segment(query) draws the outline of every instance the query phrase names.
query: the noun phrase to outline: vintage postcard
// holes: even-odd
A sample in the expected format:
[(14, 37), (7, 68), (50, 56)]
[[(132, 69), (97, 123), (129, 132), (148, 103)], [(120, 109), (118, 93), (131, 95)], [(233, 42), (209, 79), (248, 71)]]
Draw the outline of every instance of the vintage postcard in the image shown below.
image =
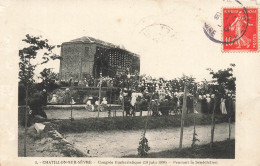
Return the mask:
[(42, 166), (69, 165), (132, 165), (163, 166), (179, 165), (259, 165), (260, 139), (259, 129), (260, 85), (259, 2), (252, 0), (93, 0), (60, 1), (55, 0), (9, 0), (0, 2), (0, 24), (1, 28), (0, 57), (0, 166), (19, 165)]

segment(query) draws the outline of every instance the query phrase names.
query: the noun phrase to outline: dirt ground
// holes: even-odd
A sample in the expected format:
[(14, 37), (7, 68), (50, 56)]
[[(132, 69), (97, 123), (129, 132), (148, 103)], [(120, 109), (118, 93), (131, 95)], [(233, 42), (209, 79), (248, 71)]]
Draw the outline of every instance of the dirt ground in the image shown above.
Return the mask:
[[(137, 149), (141, 135), (143, 131), (141, 130), (129, 131), (113, 131), (97, 132), (75, 133), (66, 134), (65, 137), (69, 142), (73, 143), (73, 145), (82, 151), (93, 157), (119, 157), (137, 154)], [(148, 130), (146, 134), (146, 138), (148, 139), (148, 143), (151, 148), (149, 152), (158, 152), (168, 150), (179, 147), (179, 142), (180, 128), (169, 128), (167, 129), (158, 129)], [(199, 145), (206, 144), (210, 142), (211, 132), (211, 125), (196, 126), (196, 133), (198, 134), (197, 138), (201, 141), (196, 143)], [(222, 141), (228, 139), (228, 123), (222, 123), (220, 124), (216, 124), (215, 129), (214, 141)], [(183, 147), (187, 147), (191, 146), (193, 133), (193, 126), (184, 128), (183, 141)], [(231, 126), (231, 139), (234, 139), (235, 133), (235, 126), (233, 123)]]
[[(27, 132), (28, 136), (27, 137), (26, 156), (29, 157), (63, 157), (65, 156), (61, 153), (60, 149), (54, 148), (54, 144), (57, 144), (58, 142), (57, 140), (53, 140), (52, 138), (45, 137), (41, 135), (38, 135), (34, 127), (35, 126), (32, 126), (28, 128)], [(18, 143), (18, 156), (20, 157), (24, 157), (24, 127), (19, 126), (18, 131), (18, 138), (19, 136)]]

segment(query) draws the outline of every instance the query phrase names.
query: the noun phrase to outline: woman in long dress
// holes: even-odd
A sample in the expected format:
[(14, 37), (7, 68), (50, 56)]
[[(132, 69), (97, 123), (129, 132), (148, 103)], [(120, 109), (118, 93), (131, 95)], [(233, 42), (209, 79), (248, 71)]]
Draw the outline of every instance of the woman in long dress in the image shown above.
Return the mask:
[(86, 105), (86, 110), (91, 112), (94, 111), (94, 107), (91, 102), (91, 100), (94, 98), (90, 97), (89, 97), (87, 102)]
[(222, 98), (221, 99), (220, 109), (222, 114), (227, 114), (227, 112), (225, 102), (226, 99)]
[(107, 109), (107, 101), (105, 97), (103, 97), (101, 104), (101, 111), (106, 111)]
[(201, 104), (202, 97), (203, 96), (199, 95), (198, 99), (194, 101), (195, 106), (194, 111), (194, 113), (202, 113), (202, 102)]
[(58, 96), (55, 94), (53, 94), (53, 96), (50, 102), (52, 104), (57, 104)]

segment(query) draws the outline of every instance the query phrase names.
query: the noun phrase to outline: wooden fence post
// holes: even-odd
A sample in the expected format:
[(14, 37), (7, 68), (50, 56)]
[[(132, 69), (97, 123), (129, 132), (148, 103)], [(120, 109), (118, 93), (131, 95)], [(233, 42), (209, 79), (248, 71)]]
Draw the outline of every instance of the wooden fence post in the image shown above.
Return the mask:
[(196, 126), (195, 128), (196, 124), (196, 118), (194, 113), (194, 125), (193, 134), (192, 147), (194, 147), (196, 142)]
[(112, 97), (112, 88), (110, 86), (110, 106), (108, 112), (109, 110), (108, 117), (111, 117), (111, 113), (112, 109), (111, 110)]
[(100, 108), (101, 100), (101, 89), (102, 79), (101, 77), (99, 88), (99, 97), (98, 110), (98, 119), (99, 117)]
[(231, 117), (229, 117), (229, 141), (231, 137)]
[(187, 97), (187, 88), (185, 84), (184, 88), (184, 92), (183, 103), (182, 109), (181, 124), (181, 128), (180, 137), (179, 148), (181, 149), (182, 147), (183, 135), (184, 121), (187, 108), (186, 102), (187, 100), (186, 101)]
[(232, 99), (230, 96), (230, 99), (228, 103), (229, 103), (229, 141), (231, 137), (231, 116), (232, 110), (231, 109)]
[(215, 123), (215, 113), (216, 101), (214, 97), (214, 106), (212, 116), (211, 131), (211, 137), (210, 148), (212, 148), (213, 143), (214, 139), (214, 135)]
[(28, 116), (28, 84), (27, 82), (26, 93), (26, 102), (25, 117), (25, 125), (24, 140), (24, 157), (28, 156), (27, 155), (27, 130)]
[(122, 112), (123, 116), (122, 114), (123, 118), (124, 118), (124, 93), (122, 88)]
[(71, 107), (71, 122), (72, 120), (72, 97), (71, 99), (71, 103), (70, 101)]

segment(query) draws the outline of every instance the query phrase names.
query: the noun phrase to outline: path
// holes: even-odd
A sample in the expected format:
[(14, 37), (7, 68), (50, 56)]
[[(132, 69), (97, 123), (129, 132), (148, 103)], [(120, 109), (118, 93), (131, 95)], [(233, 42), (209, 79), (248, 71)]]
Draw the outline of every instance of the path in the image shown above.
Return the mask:
[[(137, 130), (133, 131), (132, 130), (128, 131), (114, 131), (96, 132), (76, 133), (66, 134), (65, 136), (67, 140), (74, 144), (74, 146), (78, 148), (86, 153), (89, 149), (89, 155), (95, 157), (120, 157), (128, 155), (137, 154), (137, 149), (141, 136), (142, 130)], [(179, 142), (180, 128), (171, 128), (169, 129), (158, 129), (148, 130), (146, 136), (149, 142), (148, 143), (151, 148), (150, 152), (157, 152), (171, 149), (178, 148)], [(196, 127), (197, 137), (200, 141), (196, 144), (206, 144), (210, 142), (211, 125), (201, 125)], [(228, 123), (222, 123), (220, 124), (216, 124), (215, 130), (214, 141), (220, 141), (228, 139)], [(193, 126), (184, 128), (183, 143), (183, 147), (187, 147), (191, 146), (192, 139), (193, 133)], [(232, 129), (231, 138), (234, 138), (235, 132), (235, 126), (236, 125), (232, 124)]]

